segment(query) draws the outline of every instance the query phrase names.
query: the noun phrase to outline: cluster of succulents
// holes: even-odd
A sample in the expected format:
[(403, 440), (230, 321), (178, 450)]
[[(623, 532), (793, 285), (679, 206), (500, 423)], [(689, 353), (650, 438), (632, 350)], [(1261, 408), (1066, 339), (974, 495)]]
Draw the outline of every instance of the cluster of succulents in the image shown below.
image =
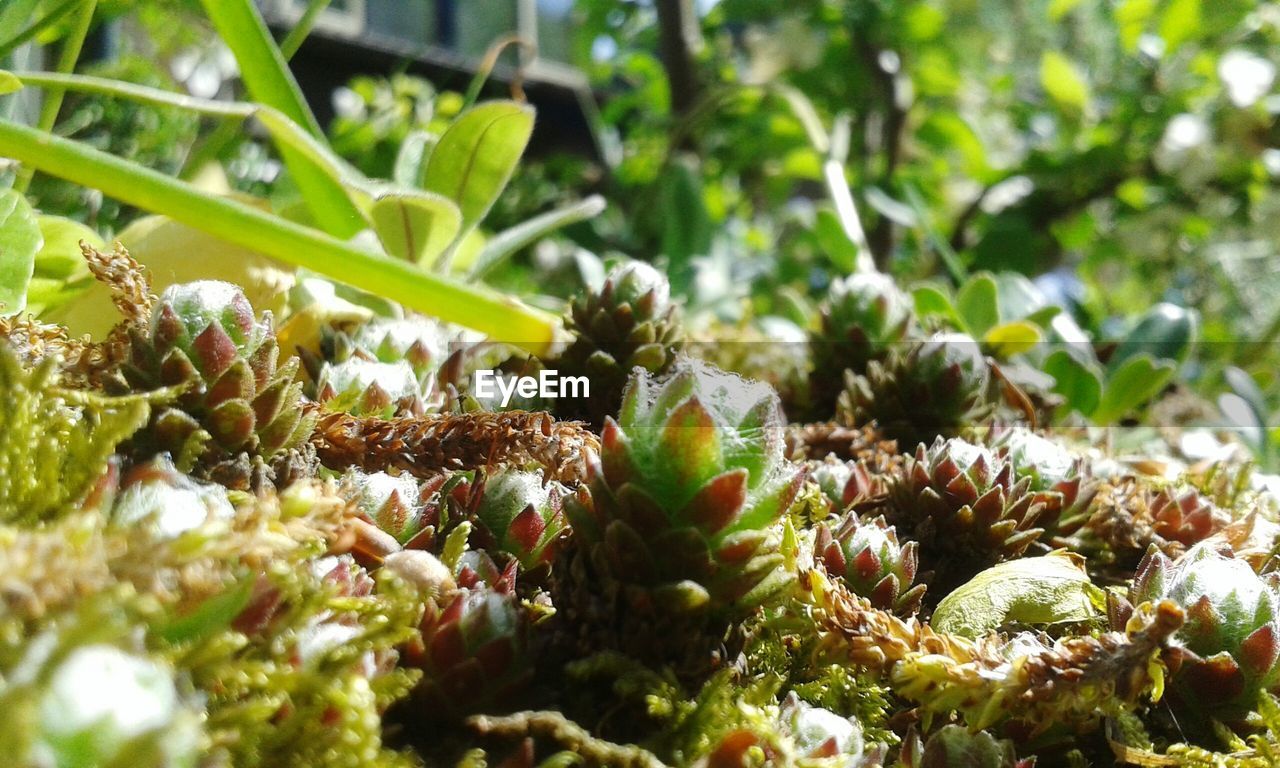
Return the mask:
[(556, 765), (1014, 768), (1080, 764), (1247, 765), (1279, 750), (1280, 704), (1280, 605), (1275, 510), (1230, 467), (1229, 488), (1196, 470), (1156, 478), (1081, 431), (1043, 432), (993, 419), (996, 372), (972, 338), (924, 335), (903, 293), (882, 276), (854, 276), (833, 286), (812, 351), (811, 422), (790, 424), (775, 389), (690, 355), (665, 278), (646, 265), (626, 264), (570, 307), (568, 348), (540, 364), (590, 376), (600, 396), (549, 413), (491, 409), (450, 389), (468, 375), (445, 330), (415, 318), (358, 314), (284, 345), (234, 285), (180, 284), (141, 304), (108, 341), (67, 356), (32, 343), (35, 326), (0, 325), (0, 502), (0, 709), (0, 751), (24, 766), (269, 766)]
[(636, 366), (657, 375), (670, 369), (684, 340), (679, 307), (672, 299), (667, 277), (643, 262), (629, 262), (613, 268), (598, 291), (591, 291), (573, 299), (565, 322), (573, 334), (573, 341), (550, 366), (566, 376), (586, 376), (592, 382), (593, 396), (586, 400), (564, 400), (559, 403), (560, 415), (569, 418), (582, 418), (595, 425), (601, 425), (605, 417), (615, 413), (630, 373)]

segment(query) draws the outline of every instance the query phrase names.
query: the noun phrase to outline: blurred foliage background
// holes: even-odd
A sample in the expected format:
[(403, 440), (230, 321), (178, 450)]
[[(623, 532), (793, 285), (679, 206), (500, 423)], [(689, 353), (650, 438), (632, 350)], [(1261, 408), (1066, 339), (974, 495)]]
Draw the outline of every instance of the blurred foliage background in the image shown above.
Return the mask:
[[(484, 226), (493, 232), (595, 192), (607, 198), (607, 211), (537, 243), (490, 271), (488, 282), (550, 304), (602, 276), (604, 261), (626, 256), (662, 265), (705, 333), (726, 338), (801, 338), (831, 280), (870, 262), (908, 286), (932, 286), (927, 296), (952, 295), (976, 274), (992, 273), (1021, 293), (1027, 314), (1045, 304), (1062, 310), (1043, 330), (1050, 339), (1096, 339), (1104, 363), (1111, 343), (1127, 337), (1150, 309), (1167, 302), (1198, 314), (1198, 352), (1183, 362), (1176, 382), (1225, 425), (1243, 426), (1260, 457), (1274, 463), (1280, 395), (1280, 90), (1277, 86), (1280, 4), (1250, 0), (794, 0), (783, 5), (769, 0), (542, 0), (532, 5), (562, 26), (539, 30), (581, 79), (578, 96), (592, 139), (528, 156)], [(288, 201), (295, 194), (269, 141), (253, 132), (221, 129), (186, 112), (69, 94), (56, 130), (121, 156), (219, 188)], [(81, 70), (211, 97), (238, 95), (235, 61), (205, 25), (194, 2), (100, 2), (105, 56), (83, 58)], [(395, 67), (358, 77), (333, 93), (328, 132), (336, 150), (367, 175), (390, 176), (404, 144), (438, 132), (465, 104), (466, 78), (432, 82)], [(110, 237), (137, 214), (76, 187), (38, 176), (30, 194), (43, 211), (76, 217)], [(510, 51), (501, 59), (515, 75), (490, 79), (487, 90), (516, 92), (529, 56)], [(476, 18), (516, 12), (511, 1), (475, 5)]]

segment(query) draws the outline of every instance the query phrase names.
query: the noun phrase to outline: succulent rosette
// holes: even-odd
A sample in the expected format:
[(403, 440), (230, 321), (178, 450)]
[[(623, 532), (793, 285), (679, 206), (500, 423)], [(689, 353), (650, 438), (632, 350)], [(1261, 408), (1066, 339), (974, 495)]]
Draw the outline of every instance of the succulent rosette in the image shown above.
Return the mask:
[[(269, 461), (303, 444), (315, 422), (300, 406), (302, 384), (297, 380), (298, 360), (292, 357), (281, 366), (269, 312), (259, 322), (242, 290), (226, 282), (202, 281), (171, 286), (162, 293), (146, 328), (130, 329), (130, 358), (108, 388), (139, 391), (165, 387), (181, 388), (174, 404), (156, 409), (149, 426), (135, 440), (141, 450), (171, 453), (180, 470), (190, 470), (198, 462), (234, 466), (239, 455)], [(230, 484), (247, 487), (251, 479), (242, 468)]]
[(645, 371), (637, 371), (628, 386), (618, 421), (606, 419), (600, 456), (591, 469), (590, 494), (579, 494), (567, 507), (575, 533), (590, 549), (591, 560), (614, 579), (650, 593), (657, 606), (675, 610), (711, 607), (722, 611), (754, 607), (787, 584), (775, 528), (799, 488), (803, 473), (783, 457), (783, 422), (778, 398), (772, 389), (686, 358), (665, 379), (657, 380)]
[(952, 437), (964, 429), (981, 424), (993, 410), (990, 367), (975, 340), (962, 333), (935, 334), (926, 340), (897, 347), (882, 361), (869, 361), (865, 374), (846, 373), (846, 386), (839, 399), (838, 414), (842, 421), (854, 424), (876, 423), (881, 431), (905, 448), (919, 444), (930, 444), (937, 436)]
[(810, 377), (811, 405), (817, 417), (830, 418), (846, 371), (859, 375), (866, 373), (870, 361), (883, 361), (895, 347), (917, 333), (911, 300), (890, 277), (878, 272), (860, 272), (832, 281), (822, 313), (820, 334), (810, 340), (814, 368)]
[(815, 556), (831, 574), (841, 577), (854, 593), (869, 599), (874, 607), (892, 610), (900, 614), (911, 614), (918, 610), (926, 589), (925, 584), (915, 584), (918, 565), (918, 545), (913, 540), (901, 545), (893, 527), (887, 525), (882, 517), (863, 522), (852, 512), (845, 515), (833, 529), (825, 524), (818, 524), (815, 544)]
[[(1246, 561), (1235, 557), (1230, 548), (1202, 542), (1174, 560), (1153, 547), (1140, 564), (1129, 594), (1129, 602), (1134, 606), (1165, 598), (1185, 608), (1187, 620), (1175, 637), (1176, 643), (1169, 653), (1173, 691), (1186, 711), (1223, 720), (1239, 719), (1256, 706), (1261, 693), (1280, 685), (1280, 573), (1257, 574)], [(1123, 605), (1119, 621), (1129, 609)]]
[(631, 371), (637, 366), (656, 375), (670, 370), (683, 340), (679, 309), (671, 299), (669, 282), (661, 272), (642, 262), (629, 262), (613, 268), (598, 291), (588, 291), (572, 300), (566, 325), (575, 338), (553, 365), (562, 376), (586, 376), (591, 381), (592, 397), (588, 399), (561, 399), (557, 405), (564, 415), (587, 420), (596, 425), (601, 424), (605, 416), (614, 412)]

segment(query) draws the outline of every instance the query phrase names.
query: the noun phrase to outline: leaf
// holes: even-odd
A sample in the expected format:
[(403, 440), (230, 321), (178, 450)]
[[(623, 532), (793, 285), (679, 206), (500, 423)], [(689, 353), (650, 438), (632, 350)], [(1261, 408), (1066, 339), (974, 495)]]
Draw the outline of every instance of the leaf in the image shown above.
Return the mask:
[(386, 194), (376, 199), (370, 210), (373, 227), (384, 248), (391, 255), (421, 265), (429, 265), (449, 247), (461, 230), (461, 213), (453, 202), (437, 194), (418, 191), (405, 191)]
[(958, 291), (955, 306), (966, 332), (977, 339), (999, 323), (998, 290), (995, 280), (989, 273), (981, 273), (971, 277)]
[(205, 99), (125, 82), (90, 76), (41, 72), (22, 72), (14, 74), (24, 85), (97, 94), (160, 106), (169, 106), (218, 118), (243, 120), (255, 117), (271, 136), (278, 148), (292, 152), (298, 162), (313, 165), (315, 173), (326, 177), (333, 188), (341, 190), (362, 226), (363, 218), (357, 209), (362, 205), (370, 205), (377, 190), (374, 184), (352, 167), (323, 142), (317, 139), (279, 110), (266, 105), (250, 102), (229, 102)]
[(932, 317), (941, 317), (957, 326), (962, 325), (949, 296), (940, 289), (931, 285), (920, 285), (913, 290), (913, 299), (917, 317), (922, 320)]
[(0, 95), (5, 95), (17, 92), (23, 88), (22, 82), (18, 78), (8, 71), (0, 70)]
[(1068, 406), (1081, 414), (1090, 415), (1098, 406), (1101, 399), (1102, 389), (1101, 375), (1077, 359), (1066, 349), (1058, 349), (1048, 356), (1043, 367), (1045, 372), (1055, 379), (1054, 392), (1064, 397)]
[(33, 275), (35, 259), (43, 240), (36, 216), (26, 199), (15, 190), (0, 191), (0, 316), (16, 314), (25, 308), (28, 287)]
[(420, 130), (413, 130), (403, 140), (397, 153), (392, 175), (394, 182), (402, 186), (415, 189), (422, 187), (425, 165), (435, 138), (430, 133)]
[(1003, 272), (994, 276), (998, 290), (999, 317), (1005, 321), (1030, 319), (1034, 315), (1049, 309), (1048, 320), (1061, 309), (1050, 305), (1042, 290), (1033, 283), (1024, 275), (1012, 272)]
[[(202, 0), (203, 5), (220, 38), (233, 52), (246, 88), (255, 101), (275, 109), (319, 142), (324, 135), (252, 0)], [(284, 161), (316, 220), (325, 231), (340, 238), (350, 237), (364, 227), (365, 222), (349, 198), (344, 187), (312, 164), (294, 147), (281, 144), (279, 148)]]
[(1092, 414), (1093, 420), (1100, 424), (1112, 423), (1147, 402), (1161, 390), (1173, 375), (1176, 367), (1172, 362), (1156, 362), (1146, 353), (1131, 359), (1108, 377), (1098, 409)]
[[(202, 279), (217, 279), (240, 285), (256, 311), (271, 311), (279, 316), (285, 308), (288, 292), (295, 282), (290, 268), (256, 250), (228, 243), (225, 239), (161, 216), (149, 216), (137, 220), (120, 232), (117, 238), (139, 262), (146, 266), (152, 282), (152, 291), (158, 294), (170, 285)], [(49, 311), (48, 319), (66, 325), (73, 335), (87, 334), (96, 339), (102, 339), (121, 318), (105, 284), (93, 281), (76, 301)]]
[(79, 245), (82, 240), (97, 248), (103, 247), (103, 242), (96, 232), (83, 224), (60, 216), (38, 215), (37, 220), (43, 239), (43, 244), (35, 258), (32, 280), (28, 288), (26, 310), (38, 316), (79, 296), (94, 283)]
[(494, 101), (475, 106), (460, 115), (445, 132), (432, 152), (426, 169), (424, 188), (454, 201), (461, 211), (463, 234), (475, 227), (488, 211), (511, 177), (532, 133), (535, 112), (531, 107), (510, 101)]
[(1156, 11), (1158, 4), (1158, 0), (1121, 0), (1115, 7), (1114, 18), (1120, 34), (1120, 39), (1126, 52), (1132, 53), (1136, 50), (1142, 35), (1146, 31), (1147, 22)]
[(1051, 0), (1047, 12), (1048, 17), (1051, 21), (1058, 22), (1078, 6), (1081, 0)]
[(982, 343), (990, 348), (997, 358), (1006, 359), (1014, 355), (1027, 352), (1034, 348), (1043, 338), (1039, 328), (1033, 323), (1026, 321), (1015, 321), (995, 326), (987, 331), (982, 338)]
[(1198, 315), (1195, 311), (1167, 303), (1159, 303), (1143, 315), (1117, 348), (1108, 362), (1108, 370), (1115, 371), (1135, 356), (1146, 354), (1157, 360), (1172, 360), (1180, 363), (1185, 361), (1197, 337)]
[(60, 216), (38, 215), (37, 222), (43, 238), (43, 244), (36, 256), (34, 274), (40, 277), (56, 279), (70, 279), (90, 275), (79, 245), (82, 240), (96, 248), (104, 248), (104, 242), (95, 230), (77, 221)]
[(795, 117), (802, 125), (812, 148), (821, 155), (826, 155), (830, 150), (830, 138), (811, 100), (799, 90), (789, 85), (775, 83), (771, 86), (774, 91), (786, 101)]
[(253, 594), (255, 579), (246, 578), (236, 585), (205, 600), (184, 616), (175, 617), (154, 629), (155, 636), (170, 644), (179, 644), (201, 639), (230, 625), (248, 605)]
[(1193, 38), (1202, 28), (1202, 0), (1171, 0), (1162, 14), (1158, 30), (1160, 37), (1164, 40), (1166, 55), (1174, 52), (1185, 42)]
[(464, 325), (537, 354), (552, 342), (557, 325), (553, 316), (486, 288), (466, 285), (424, 272), (414, 265), (365, 250), (314, 229), (310, 229), (232, 199), (216, 197), (182, 181), (50, 133), (44, 133), (0, 119), (0, 156), (13, 158), (43, 172), (93, 188), (143, 210), (165, 214), (179, 222), (292, 265), (306, 267), (331, 278), (446, 321)]
[(1047, 95), (1063, 110), (1075, 113), (1081, 113), (1087, 108), (1090, 98), (1089, 87), (1083, 75), (1071, 61), (1057, 51), (1047, 51), (1043, 54), (1040, 70), (1040, 82)]
[(828, 208), (822, 208), (817, 212), (814, 229), (814, 234), (819, 246), (838, 272), (848, 274), (855, 271), (857, 264), (858, 249), (847, 236), (834, 211)]
[(945, 597), (932, 615), (932, 627), (937, 630), (973, 639), (984, 636), (1008, 624), (1040, 626), (1067, 622), (1078, 623), (1094, 620), (1100, 615), (1099, 605), (1104, 599), (1103, 591), (1091, 583), (1081, 555), (1057, 550), (1043, 557), (1025, 558), (999, 564), (980, 573)]
[(686, 295), (691, 291), (694, 272), (693, 258), (709, 255), (715, 230), (703, 194), (702, 180), (695, 160), (684, 156), (669, 164), (659, 182), (659, 207), (655, 213), (660, 216), (662, 233), (662, 253), (667, 257), (669, 278), (674, 293)]
[(606, 209), (606, 200), (597, 194), (585, 199), (536, 216), (495, 235), (488, 240), (479, 254), (470, 275), (474, 279), (481, 278), (491, 269), (515, 252), (543, 238), (561, 228), (597, 216)]

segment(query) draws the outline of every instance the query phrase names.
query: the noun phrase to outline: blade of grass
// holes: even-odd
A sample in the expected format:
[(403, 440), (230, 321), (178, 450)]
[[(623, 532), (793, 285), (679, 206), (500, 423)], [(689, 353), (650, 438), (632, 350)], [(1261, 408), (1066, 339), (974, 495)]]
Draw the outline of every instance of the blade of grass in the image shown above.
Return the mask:
[(376, 192), (376, 185), (279, 111), (264, 105), (247, 102), (228, 102), (201, 98), (110, 79), (83, 75), (25, 72), (5, 73), (0, 69), (0, 74), (9, 74), (17, 78), (23, 85), (105, 95), (151, 105), (180, 108), (207, 116), (236, 120), (257, 118), (280, 147), (289, 147), (342, 187), (372, 197)]
[[(6, 3), (0, 3), (0, 39), (8, 39), (20, 32), (27, 19), (34, 13), (39, 0), (10, 0)], [(0, 96), (0, 118), (9, 118), (13, 116), (19, 101), (19, 97), (8, 95)], [(14, 56), (11, 52), (8, 56), (0, 57), (0, 67), (8, 67), (12, 65)]]
[[(318, 141), (323, 141), (323, 133), (252, 0), (202, 0), (202, 4), (220, 37), (231, 49), (238, 63), (242, 80), (254, 102), (276, 109)], [(315, 220), (324, 230), (337, 237), (347, 238), (364, 228), (365, 221), (341, 185), (306, 162), (293, 147), (281, 146), (281, 155)]]
[[(97, 5), (97, 0), (81, 0), (72, 28), (63, 40), (55, 70), (59, 73), (68, 73), (74, 70), (90, 28)], [(64, 91), (59, 88), (47, 90), (40, 111), (37, 126), (41, 131), (52, 131), (64, 100)], [(29, 168), (22, 168), (16, 178), (13, 188), (20, 192), (25, 192), (29, 186), (35, 172)]]
[(313, 29), (321, 14), (330, 4), (332, 0), (310, 0), (306, 10), (298, 22), (289, 32), (280, 45), (281, 54), (286, 62), (291, 60)]
[(42, 32), (56, 23), (82, 3), (84, 0), (64, 0), (24, 29), (0, 42), (0, 60), (4, 59), (20, 46), (33, 39)]
[(510, 255), (555, 231), (566, 226), (597, 216), (606, 209), (606, 201), (600, 195), (593, 195), (583, 200), (569, 204), (534, 217), (494, 235), (486, 243), (470, 273), (471, 279), (480, 279)]
[(501, 294), (480, 287), (463, 285), (422, 271), (408, 263), (365, 251), (335, 238), (230, 199), (209, 195), (179, 180), (69, 140), (0, 119), (0, 156), (10, 157), (46, 173), (92, 188), (144, 210), (165, 215), (175, 220), (289, 264), (307, 268), (354, 287), (380, 295), (405, 306), (471, 328), (536, 353), (544, 351), (553, 340), (557, 323), (554, 317)]
[(39, 0), (14, 0), (0, 8), (0, 39), (9, 39), (21, 31), (25, 22), (36, 10)]

